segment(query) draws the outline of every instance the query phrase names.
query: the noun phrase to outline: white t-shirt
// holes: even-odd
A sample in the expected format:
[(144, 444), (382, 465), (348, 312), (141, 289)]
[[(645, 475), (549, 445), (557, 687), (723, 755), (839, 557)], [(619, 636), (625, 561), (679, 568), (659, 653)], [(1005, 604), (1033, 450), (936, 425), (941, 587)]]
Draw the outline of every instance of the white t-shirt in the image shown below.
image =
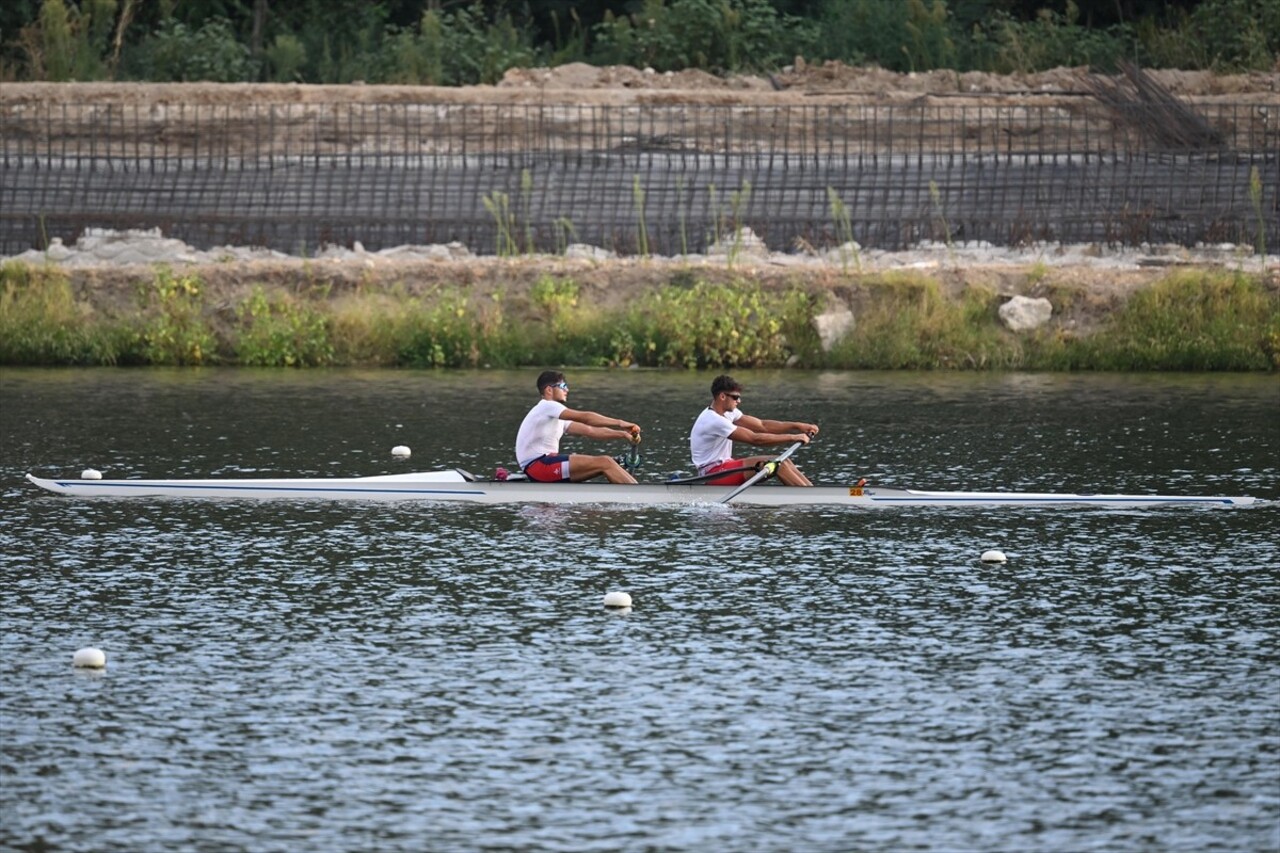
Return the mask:
[(736, 421), (744, 415), (740, 409), (731, 410), (722, 415), (708, 407), (701, 412), (694, 424), (690, 436), (692, 462), (699, 472), (716, 463), (732, 458), (734, 444), (728, 437), (736, 428)]
[(560, 419), (560, 414), (567, 409), (566, 405), (553, 400), (545, 399), (538, 402), (526, 415), (519, 429), (516, 441), (516, 459), (522, 468), (543, 455), (559, 453), (559, 441), (572, 422)]

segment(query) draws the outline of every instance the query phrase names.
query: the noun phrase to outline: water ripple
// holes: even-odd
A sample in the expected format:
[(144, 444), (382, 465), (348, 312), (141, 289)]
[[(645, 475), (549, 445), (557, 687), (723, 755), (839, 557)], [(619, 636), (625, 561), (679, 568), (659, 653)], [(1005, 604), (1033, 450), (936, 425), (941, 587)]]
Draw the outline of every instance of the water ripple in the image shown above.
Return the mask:
[[(1259, 850), (1280, 847), (1280, 597), (1275, 506), (1247, 512), (910, 510), (883, 512), (707, 507), (605, 508), (72, 501), (9, 488), (0, 495), (3, 690), (0, 694), (0, 847), (72, 850), (761, 850)], [(936, 456), (923, 436), (867, 428), (863, 451), (920, 463), (917, 470), (981, 480), (1018, 471), (1001, 485), (1067, 475), (1118, 437), (1151, 434), (1192, 484), (1233, 483), (1250, 471), (1249, 489), (1274, 495), (1276, 439), (1259, 427), (1250, 453), (1207, 405), (1192, 429), (1163, 417), (1122, 425), (1113, 415), (1148, 411), (1168, 389), (1141, 384), (1106, 407), (1085, 407), (1092, 385), (983, 386), (991, 400), (977, 409), (964, 389), (845, 386), (814, 378), (832, 407), (848, 392), (866, 418), (936, 397), (933, 419), (955, 414), (962, 441)], [(1086, 410), (1085, 422), (1015, 463), (989, 449), (993, 430), (1007, 444), (1030, 429), (1050, 434), (1053, 420), (1008, 410), (1024, 393)], [(1162, 463), (1120, 459), (1104, 476), (1144, 486), (1159, 481)], [(106, 671), (72, 671), (70, 652), (88, 644), (108, 650)], [(250, 378), (245, 418), (263, 424), (278, 404)], [(626, 615), (604, 610), (600, 598), (611, 589), (630, 591), (636, 606)], [(1247, 394), (1220, 407), (1228, 419), (1263, 403)], [(14, 482), (26, 462), (5, 450), (0, 477)], [(305, 408), (329, 401), (328, 385), (300, 390)], [(121, 464), (141, 471), (156, 461), (125, 448)], [(404, 380), (393, 376), (376, 403), (392, 407)], [(1202, 463), (1195, 447), (1210, 435), (1219, 462)], [(44, 439), (33, 432), (0, 447), (37, 448)], [(258, 439), (238, 464), (258, 466), (253, 448), (288, 446)], [(986, 548), (1005, 550), (1008, 564), (979, 563)], [(166, 391), (182, 406), (196, 405), (180, 387)]]

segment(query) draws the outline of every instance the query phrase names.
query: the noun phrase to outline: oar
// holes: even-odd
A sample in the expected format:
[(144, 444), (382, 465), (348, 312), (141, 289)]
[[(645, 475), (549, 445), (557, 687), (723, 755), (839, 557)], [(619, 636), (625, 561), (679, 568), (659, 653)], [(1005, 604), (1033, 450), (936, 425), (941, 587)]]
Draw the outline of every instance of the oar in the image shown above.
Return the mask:
[(755, 483), (772, 475), (780, 464), (785, 461), (798, 449), (805, 443), (797, 441), (779, 456), (761, 466), (760, 470), (752, 477), (720, 501), (720, 503), (728, 503), (737, 496)]

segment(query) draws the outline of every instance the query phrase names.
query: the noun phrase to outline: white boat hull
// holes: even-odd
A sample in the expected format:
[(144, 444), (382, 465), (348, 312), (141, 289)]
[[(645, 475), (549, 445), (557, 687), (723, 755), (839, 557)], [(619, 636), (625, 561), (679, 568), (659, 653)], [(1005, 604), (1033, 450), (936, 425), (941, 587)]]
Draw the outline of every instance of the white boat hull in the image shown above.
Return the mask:
[[(733, 492), (733, 488), (700, 484), (656, 483), (617, 485), (600, 482), (545, 484), (529, 481), (484, 481), (467, 477), (455, 470), (357, 478), (134, 480), (80, 479), (41, 479), (27, 473), (27, 479), (37, 486), (59, 494), (77, 497), (155, 497), (221, 499), (408, 501), (440, 501), (491, 504), (715, 504)], [(1039, 493), (930, 491), (862, 486), (787, 487), (773, 482), (754, 486), (734, 497), (732, 503), (767, 506), (816, 505), (865, 508), (912, 507), (1070, 506), (1124, 508), (1170, 506), (1243, 507), (1256, 503), (1253, 497)]]

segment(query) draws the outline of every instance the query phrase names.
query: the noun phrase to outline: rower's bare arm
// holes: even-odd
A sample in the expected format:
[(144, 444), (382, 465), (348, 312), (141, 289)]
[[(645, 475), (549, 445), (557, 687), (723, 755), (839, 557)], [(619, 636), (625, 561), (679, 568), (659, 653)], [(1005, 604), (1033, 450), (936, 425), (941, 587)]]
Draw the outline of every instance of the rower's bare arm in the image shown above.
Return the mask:
[(793, 443), (797, 441), (808, 444), (810, 439), (809, 434), (802, 432), (786, 433), (758, 432), (739, 426), (729, 435), (730, 440), (755, 446), (770, 446)]
[(819, 430), (818, 425), (804, 422), (788, 422), (769, 420), (760, 421), (762, 431), (779, 434), (784, 433), (804, 433), (815, 437)]
[(605, 416), (596, 412), (581, 410), (566, 409), (559, 414), (561, 419), (570, 421), (586, 427), (601, 428), (623, 432), (625, 439), (640, 435), (641, 429), (639, 425), (622, 419)]
[[(580, 421), (572, 421), (566, 430), (567, 434), (601, 440), (627, 440), (632, 441), (636, 440), (639, 434), (639, 430), (637, 426), (635, 434), (628, 430), (586, 424)], [(617, 423), (616, 419), (609, 419), (609, 423)]]

